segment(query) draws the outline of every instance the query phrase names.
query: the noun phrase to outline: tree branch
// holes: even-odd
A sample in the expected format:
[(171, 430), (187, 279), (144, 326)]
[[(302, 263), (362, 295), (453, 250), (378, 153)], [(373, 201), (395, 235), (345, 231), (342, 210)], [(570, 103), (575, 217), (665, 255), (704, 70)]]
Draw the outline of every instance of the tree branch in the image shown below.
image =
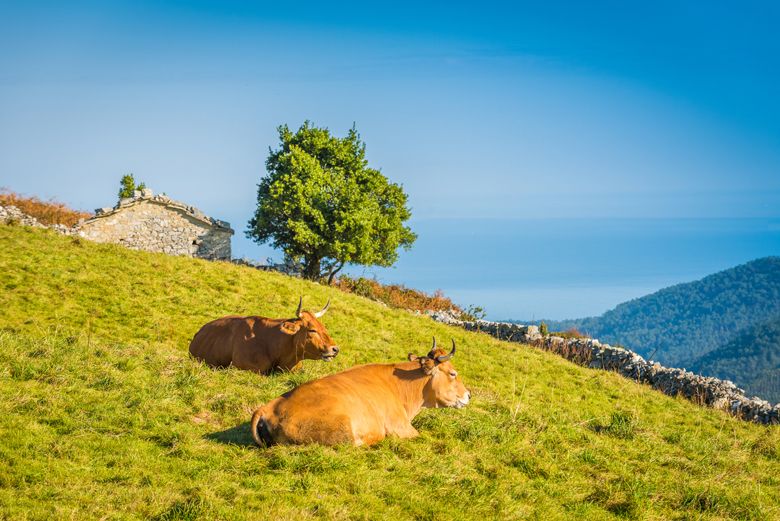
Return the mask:
[(336, 274), (344, 267), (346, 261), (342, 261), (338, 266), (338, 268), (336, 268), (336, 263), (333, 264), (328, 275), (327, 281), (327, 285), (331, 285), (332, 282)]

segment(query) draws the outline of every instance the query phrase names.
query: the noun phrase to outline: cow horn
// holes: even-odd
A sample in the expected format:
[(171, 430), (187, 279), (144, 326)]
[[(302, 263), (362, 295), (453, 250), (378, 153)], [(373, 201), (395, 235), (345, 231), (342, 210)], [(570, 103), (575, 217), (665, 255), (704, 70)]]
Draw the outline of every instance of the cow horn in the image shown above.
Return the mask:
[(436, 357), (436, 361), (440, 363), (443, 362), (447, 361), (453, 357), (455, 353), (456, 349), (455, 342), (453, 338), (452, 343), (452, 349), (450, 353), (446, 355), (441, 355)]
[(433, 351), (435, 350), (437, 346), (437, 342), (436, 341), (435, 336), (433, 336), (433, 345), (432, 343), (431, 351)]
[(327, 311), (329, 307), (330, 303), (330, 299), (328, 299), (327, 303), (321, 311), (314, 313), (314, 317), (317, 318), (319, 318), (324, 315)]
[(300, 317), (302, 312), (302, 296), (300, 296), (298, 307), (296, 313), (296, 317)]

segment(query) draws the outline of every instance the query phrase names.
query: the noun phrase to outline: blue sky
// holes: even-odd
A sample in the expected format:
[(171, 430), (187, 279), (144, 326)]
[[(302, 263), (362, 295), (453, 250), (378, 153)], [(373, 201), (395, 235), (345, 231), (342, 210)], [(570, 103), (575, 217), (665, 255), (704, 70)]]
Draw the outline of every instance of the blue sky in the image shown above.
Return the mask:
[[(220, 2), (4, 2), (0, 7), (0, 185), (89, 209), (113, 204), (119, 177), (128, 170), (154, 188), (234, 223), (236, 253), (257, 258), (278, 254), (248, 242), (241, 234), (254, 206), (255, 189), (278, 124), (299, 125), (305, 118), (343, 134), (354, 122), (367, 143), (370, 162), (408, 191), (420, 240), (393, 270), (354, 270), (429, 290), (441, 288), (465, 303), (483, 304), (493, 317), (565, 317), (599, 313), (625, 299), (763, 255), (780, 254), (777, 223), (780, 218), (780, 50), (780, 6), (771, 2), (662, 2), (633, 5), (623, 2), (545, 2), (543, 7), (516, 3), (397, 3), (380, 7), (368, 4)], [(589, 251), (589, 255), (573, 255), (568, 245)]]

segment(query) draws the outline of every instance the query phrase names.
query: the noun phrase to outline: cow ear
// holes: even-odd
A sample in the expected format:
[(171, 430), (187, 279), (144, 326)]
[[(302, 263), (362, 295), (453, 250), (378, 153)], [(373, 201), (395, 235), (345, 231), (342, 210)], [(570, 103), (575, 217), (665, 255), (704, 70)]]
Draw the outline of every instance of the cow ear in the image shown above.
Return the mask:
[(434, 371), (436, 369), (436, 365), (435, 361), (427, 357), (423, 357), (418, 359), (420, 362), (421, 367), (423, 371), (426, 375), (431, 375)]
[(408, 356), (408, 360), (411, 361), (415, 361), (419, 359), (420, 358), (416, 355), (412, 353), (409, 353)]
[(287, 321), (281, 324), (281, 329), (282, 331), (289, 334), (295, 334), (300, 330), (301, 326), (301, 321)]

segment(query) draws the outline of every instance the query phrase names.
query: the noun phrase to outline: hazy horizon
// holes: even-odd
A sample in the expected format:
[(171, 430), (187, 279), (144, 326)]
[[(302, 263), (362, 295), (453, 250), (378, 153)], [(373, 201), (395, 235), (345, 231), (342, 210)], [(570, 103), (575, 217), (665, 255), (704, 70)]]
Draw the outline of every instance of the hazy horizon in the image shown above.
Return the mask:
[(369, 276), (430, 291), (441, 289), (461, 306), (476, 305), (484, 307), (489, 318), (523, 321), (545, 319), (558, 320), (598, 315), (625, 301), (640, 297), (675, 284), (689, 282), (761, 257), (776, 255), (780, 252), (780, 219), (752, 219), (571, 219), (473, 220), (467, 221), (433, 219), (418, 222), (416, 228), (422, 242), (419, 251), (413, 250), (402, 256), (395, 268), (386, 269), (352, 269), (352, 274)]

